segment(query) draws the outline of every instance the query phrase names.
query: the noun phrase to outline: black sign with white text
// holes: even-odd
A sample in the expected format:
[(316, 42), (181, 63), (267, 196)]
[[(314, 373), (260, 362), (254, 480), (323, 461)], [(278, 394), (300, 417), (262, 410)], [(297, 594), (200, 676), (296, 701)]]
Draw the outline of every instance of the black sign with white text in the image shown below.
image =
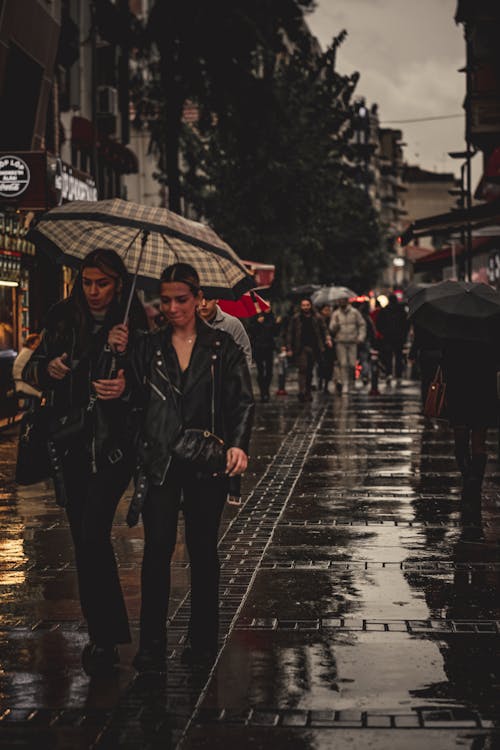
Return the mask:
[(9, 198), (14, 198), (22, 194), (28, 188), (30, 181), (30, 171), (26, 162), (20, 157), (13, 155), (0, 156), (0, 197)]

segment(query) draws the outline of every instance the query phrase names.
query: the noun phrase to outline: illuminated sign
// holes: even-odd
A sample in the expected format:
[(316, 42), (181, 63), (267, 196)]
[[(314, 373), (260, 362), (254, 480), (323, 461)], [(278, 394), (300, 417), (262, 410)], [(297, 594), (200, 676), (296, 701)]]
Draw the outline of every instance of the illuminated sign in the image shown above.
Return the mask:
[(27, 164), (22, 158), (12, 155), (5, 155), (0, 158), (0, 197), (14, 198), (22, 194), (27, 188), (30, 182), (30, 170)]

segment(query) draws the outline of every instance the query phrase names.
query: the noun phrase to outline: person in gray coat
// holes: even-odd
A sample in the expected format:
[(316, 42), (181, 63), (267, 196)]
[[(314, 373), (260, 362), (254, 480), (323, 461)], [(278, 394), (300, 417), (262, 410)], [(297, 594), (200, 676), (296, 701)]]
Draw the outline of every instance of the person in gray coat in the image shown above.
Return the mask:
[(243, 350), (249, 369), (252, 363), (252, 350), (250, 340), (243, 325), (238, 318), (222, 311), (217, 304), (218, 299), (208, 299), (204, 296), (199, 305), (198, 310), (200, 317), (208, 324), (216, 329), (225, 331), (230, 335), (238, 346)]

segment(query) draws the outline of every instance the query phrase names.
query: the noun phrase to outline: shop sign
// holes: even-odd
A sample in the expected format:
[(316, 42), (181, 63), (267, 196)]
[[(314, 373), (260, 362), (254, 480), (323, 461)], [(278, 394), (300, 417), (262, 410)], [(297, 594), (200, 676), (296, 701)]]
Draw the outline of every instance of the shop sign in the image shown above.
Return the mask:
[(56, 171), (54, 179), (54, 185), (56, 193), (58, 206), (63, 203), (77, 200), (90, 201), (97, 201), (97, 190), (94, 180), (90, 177), (85, 175), (59, 159), (57, 159)]
[(492, 284), (497, 284), (500, 279), (500, 250), (495, 250), (490, 253), (488, 260), (487, 271), (488, 281)]
[(43, 211), (66, 202), (77, 200), (96, 201), (98, 196), (94, 179), (88, 174), (65, 163), (59, 158), (45, 151), (27, 152), (0, 154), (0, 202), (20, 210)]
[(22, 194), (28, 188), (30, 181), (30, 170), (27, 164), (22, 158), (12, 155), (5, 155), (0, 158), (0, 197), (14, 198)]

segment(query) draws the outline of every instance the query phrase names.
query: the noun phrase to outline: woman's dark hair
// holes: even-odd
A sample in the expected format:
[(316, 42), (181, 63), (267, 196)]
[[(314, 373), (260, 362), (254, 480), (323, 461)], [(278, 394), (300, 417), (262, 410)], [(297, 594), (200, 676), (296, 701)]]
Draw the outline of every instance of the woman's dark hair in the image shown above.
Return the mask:
[(200, 280), (197, 272), (190, 264), (178, 262), (167, 267), (163, 271), (160, 278), (160, 284), (162, 283), (179, 282), (187, 285), (195, 296), (197, 295), (200, 290)]
[[(76, 325), (82, 341), (86, 340), (92, 329), (92, 317), (86, 299), (82, 282), (83, 271), (88, 268), (96, 268), (117, 281), (115, 297), (107, 312), (105, 320), (105, 327), (109, 329), (115, 325), (122, 322), (131, 288), (131, 280), (126, 268), (122, 259), (114, 250), (103, 248), (98, 248), (88, 253), (83, 260), (81, 266), (70, 295), (70, 300), (73, 306), (76, 317)], [(148, 329), (147, 317), (142, 304), (134, 291), (129, 314), (129, 326), (131, 330)]]

